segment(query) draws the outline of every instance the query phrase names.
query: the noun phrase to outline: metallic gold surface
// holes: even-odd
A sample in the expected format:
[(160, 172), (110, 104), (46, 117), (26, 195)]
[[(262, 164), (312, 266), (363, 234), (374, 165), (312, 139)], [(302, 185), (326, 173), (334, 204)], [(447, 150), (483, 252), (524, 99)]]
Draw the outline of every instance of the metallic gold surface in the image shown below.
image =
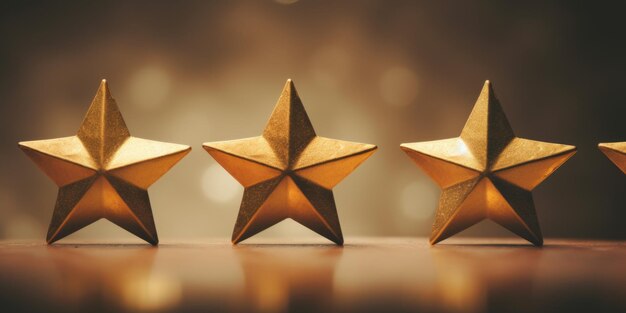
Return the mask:
[(614, 142), (612, 143), (600, 143), (598, 146), (601, 151), (619, 168), (626, 174), (626, 142)]
[(347, 142), (317, 136), (291, 80), (286, 83), (262, 136), (229, 141), (205, 143), (203, 146), (218, 163), (246, 188), (232, 236), (232, 243), (238, 243), (287, 218), (291, 218), (339, 245), (343, 244), (343, 238), (331, 189), (376, 151), (376, 145)]
[(430, 240), (431, 244), (435, 244), (455, 234), (484, 219), (490, 219), (537, 246), (544, 244), (532, 197), (531, 190), (543, 181), (576, 152), (576, 148), (572, 146), (534, 141), (516, 137), (488, 80), (486, 81), (460, 137), (434, 141), (402, 144), (401, 147), (414, 162), (440, 186), (442, 190)]
[(150, 243), (154, 245), (158, 244), (158, 239), (148, 196), (146, 189), (165, 173), (189, 152), (191, 148), (183, 145), (166, 143), (131, 137), (114, 99), (110, 95), (107, 83), (103, 80), (76, 136), (45, 140), (20, 142), (19, 146), (37, 165), (47, 175), (59, 186), (58, 196), (47, 236), (47, 242), (52, 243), (100, 219), (105, 218)]

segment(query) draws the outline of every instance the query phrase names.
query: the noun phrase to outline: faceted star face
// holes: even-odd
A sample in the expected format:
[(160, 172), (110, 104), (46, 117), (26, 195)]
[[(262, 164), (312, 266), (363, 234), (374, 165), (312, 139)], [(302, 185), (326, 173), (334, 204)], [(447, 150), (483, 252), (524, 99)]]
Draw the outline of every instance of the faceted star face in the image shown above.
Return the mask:
[(150, 243), (156, 246), (158, 239), (148, 196), (146, 189), (165, 173), (189, 152), (191, 148), (187, 146), (154, 141), (131, 137), (114, 99), (110, 95), (106, 81), (103, 81), (76, 136), (45, 140), (20, 142), (19, 146), (59, 187), (58, 197), (47, 236), (48, 243), (52, 243), (100, 219), (105, 218)]
[(434, 244), (455, 234), (484, 219), (490, 219), (538, 246), (544, 244), (533, 202), (531, 191), (575, 153), (576, 148), (572, 146), (542, 142), (519, 138), (515, 136), (489, 82), (487, 80), (460, 137), (456, 138), (425, 142), (402, 144), (401, 147), (413, 161), (443, 189), (438, 206), (430, 240)]
[(331, 189), (373, 153), (377, 147), (373, 145), (341, 141), (317, 136), (308, 117), (292, 82), (288, 80), (275, 107), (262, 136), (238, 140), (207, 143), (203, 145), (212, 157), (246, 188), (232, 237), (233, 243), (237, 243), (287, 218), (291, 218), (321, 235), (338, 244), (343, 244), (343, 238)]
[(622, 170), (622, 172), (626, 174), (626, 142), (616, 142), (612, 143), (600, 143), (599, 148), (616, 166)]

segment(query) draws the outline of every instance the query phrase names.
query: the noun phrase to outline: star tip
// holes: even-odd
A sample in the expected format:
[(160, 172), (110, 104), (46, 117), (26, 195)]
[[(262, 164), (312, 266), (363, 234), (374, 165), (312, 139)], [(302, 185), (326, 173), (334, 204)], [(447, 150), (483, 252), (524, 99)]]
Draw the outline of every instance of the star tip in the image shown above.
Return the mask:
[(285, 84), (285, 89), (289, 89), (289, 92), (293, 93), (295, 90), (295, 86), (293, 80), (290, 78), (288, 78)]
[(373, 144), (367, 144), (365, 145), (366, 151), (368, 151), (375, 152), (378, 148), (378, 146)]
[(344, 239), (342, 234), (340, 232), (338, 235), (334, 234), (331, 236), (325, 237), (328, 239), (338, 246), (343, 246), (344, 242)]
[(432, 236), (429, 240), (430, 245), (433, 246), (437, 244), (446, 238), (441, 238), (441, 236), (439, 235), (437, 236)]
[(417, 151), (410, 147), (408, 142), (400, 145), (400, 149), (406, 153), (417, 152)]
[(159, 239), (156, 233), (156, 232), (149, 232), (148, 231), (147, 236), (141, 237), (143, 239), (152, 246), (157, 246), (159, 243)]
[(111, 97), (109, 88), (108, 83), (106, 79), (102, 79), (100, 84), (98, 92), (102, 92), (104, 97)]
[(204, 149), (208, 152), (212, 151), (213, 150), (215, 149), (212, 147), (212, 143), (208, 142), (207, 143), (203, 143), (202, 145), (203, 149)]
[(493, 85), (491, 81), (486, 79), (483, 87), (483, 91), (480, 93), (485, 92), (486, 92), (490, 95), (493, 95), (494, 91), (493, 89)]
[(573, 155), (578, 151), (578, 148), (576, 146), (570, 145), (566, 145), (565, 148), (565, 153)]
[(233, 232), (232, 236), (231, 237), (231, 243), (234, 245), (236, 245), (245, 239), (244, 237), (243, 239), (243, 235), (244, 234), (240, 233)]

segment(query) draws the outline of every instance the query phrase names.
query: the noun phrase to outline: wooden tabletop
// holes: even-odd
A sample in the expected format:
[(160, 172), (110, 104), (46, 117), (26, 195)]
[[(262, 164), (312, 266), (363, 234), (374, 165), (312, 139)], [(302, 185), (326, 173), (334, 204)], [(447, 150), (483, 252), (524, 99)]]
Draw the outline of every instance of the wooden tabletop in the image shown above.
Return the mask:
[(200, 240), (183, 243), (165, 242), (156, 247), (142, 244), (115, 244), (61, 243), (49, 246), (38, 242), (0, 242), (0, 312), (168, 312), (172, 311), (195, 312), (332, 312), (403, 312), (626, 312), (626, 242), (547, 240), (545, 247), (537, 248), (515, 239), (452, 239), (431, 247), (425, 238), (347, 238), (345, 246), (339, 247), (319, 239), (291, 241), (280, 240), (252, 240), (233, 247), (227, 240)]

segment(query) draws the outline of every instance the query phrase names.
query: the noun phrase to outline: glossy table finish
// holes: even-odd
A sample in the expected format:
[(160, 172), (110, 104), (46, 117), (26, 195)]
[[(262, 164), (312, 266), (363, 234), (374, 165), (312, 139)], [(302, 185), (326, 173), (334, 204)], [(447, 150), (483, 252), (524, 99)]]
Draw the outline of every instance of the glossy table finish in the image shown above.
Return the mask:
[(548, 240), (543, 248), (532, 247), (520, 239), (480, 239), (454, 238), (431, 248), (426, 238), (347, 238), (344, 248), (318, 238), (294, 241), (253, 239), (234, 247), (226, 240), (199, 240), (183, 243), (165, 242), (156, 247), (143, 244), (77, 244), (61, 243), (50, 246), (37, 242), (0, 242), (0, 312), (133, 312), (137, 311), (160, 312), (180, 311), (191, 312), (227, 311), (248, 312), (368, 312), (372, 311), (467, 312), (590, 312), (622, 312), (626, 310), (626, 242)]

